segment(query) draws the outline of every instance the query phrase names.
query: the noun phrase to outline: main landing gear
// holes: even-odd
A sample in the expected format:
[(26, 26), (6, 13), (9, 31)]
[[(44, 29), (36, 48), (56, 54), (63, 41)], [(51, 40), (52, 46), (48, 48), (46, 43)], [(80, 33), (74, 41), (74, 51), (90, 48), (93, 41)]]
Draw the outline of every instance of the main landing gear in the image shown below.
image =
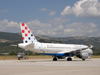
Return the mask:
[(53, 61), (57, 61), (57, 57), (53, 57)]
[[(53, 61), (57, 61), (58, 58), (57, 57), (53, 57), (52, 59)], [(70, 57), (66, 59), (68, 60), (66, 61), (72, 61), (72, 58)]]
[(84, 61), (85, 61), (85, 59), (81, 59)]
[(72, 61), (72, 57), (71, 59), (72, 53), (69, 53), (69, 58), (68, 56), (67, 61)]
[(67, 58), (67, 61), (72, 61), (72, 58)]

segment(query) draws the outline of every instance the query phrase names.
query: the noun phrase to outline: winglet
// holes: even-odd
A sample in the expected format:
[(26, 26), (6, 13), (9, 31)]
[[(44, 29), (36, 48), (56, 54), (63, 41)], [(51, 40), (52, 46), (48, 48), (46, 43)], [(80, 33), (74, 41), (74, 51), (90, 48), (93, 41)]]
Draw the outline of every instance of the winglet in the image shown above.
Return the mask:
[(90, 48), (93, 48), (92, 44), (91, 46), (90, 44)]

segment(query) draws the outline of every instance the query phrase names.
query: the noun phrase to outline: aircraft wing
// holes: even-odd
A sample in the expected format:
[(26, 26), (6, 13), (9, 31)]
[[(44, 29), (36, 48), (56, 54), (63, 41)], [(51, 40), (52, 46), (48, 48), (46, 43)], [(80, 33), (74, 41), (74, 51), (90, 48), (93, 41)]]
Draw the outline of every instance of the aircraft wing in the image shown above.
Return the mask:
[(71, 50), (69, 51), (70, 50), (66, 51), (58, 52), (59, 55), (59, 53), (63, 54), (73, 52)]
[(90, 48), (91, 47), (86, 47), (88, 48), (83, 48), (74, 50), (70, 50), (59, 52), (57, 53), (63, 53), (63, 54), (67, 53), (71, 53), (76, 52), (83, 50)]
[(91, 45), (89, 46), (91, 47), (89, 47), (77, 49), (74, 51), (79, 51), (88, 49), (91, 48), (90, 49), (94, 47)]

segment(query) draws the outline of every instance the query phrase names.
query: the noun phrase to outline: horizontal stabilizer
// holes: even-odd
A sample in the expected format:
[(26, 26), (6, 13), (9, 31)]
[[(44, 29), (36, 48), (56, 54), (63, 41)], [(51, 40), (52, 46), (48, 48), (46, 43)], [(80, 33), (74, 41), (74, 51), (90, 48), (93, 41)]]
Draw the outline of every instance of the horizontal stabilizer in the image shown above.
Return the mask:
[(34, 43), (31, 43), (25, 46), (26, 47), (33, 48), (34, 47)]

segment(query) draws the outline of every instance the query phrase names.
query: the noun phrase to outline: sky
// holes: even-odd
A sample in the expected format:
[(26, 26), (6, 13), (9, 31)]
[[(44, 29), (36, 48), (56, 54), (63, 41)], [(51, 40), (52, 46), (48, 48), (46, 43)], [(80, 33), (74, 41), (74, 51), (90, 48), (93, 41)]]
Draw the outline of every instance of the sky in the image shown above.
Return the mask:
[(17, 33), (21, 32), (20, 27), (20, 23), (26, 23), (30, 29), (33, 33), (35, 35), (43, 35), (55, 37), (66, 37), (81, 36), (96, 37), (100, 37), (100, 0), (0, 0), (0, 31), (5, 32)]

